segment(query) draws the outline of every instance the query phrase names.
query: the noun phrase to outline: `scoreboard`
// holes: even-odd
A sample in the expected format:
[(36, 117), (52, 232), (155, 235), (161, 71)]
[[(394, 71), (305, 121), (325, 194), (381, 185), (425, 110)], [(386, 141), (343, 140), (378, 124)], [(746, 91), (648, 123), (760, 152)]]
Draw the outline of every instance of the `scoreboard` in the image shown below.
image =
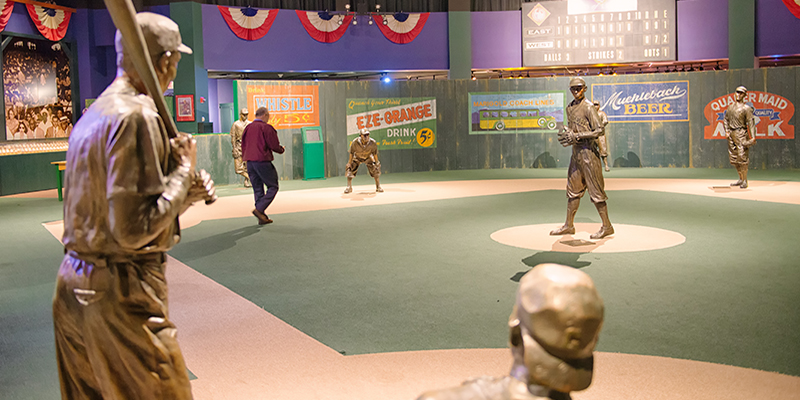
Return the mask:
[(676, 0), (559, 0), (522, 3), (522, 41), (523, 67), (605, 64), (676, 60)]

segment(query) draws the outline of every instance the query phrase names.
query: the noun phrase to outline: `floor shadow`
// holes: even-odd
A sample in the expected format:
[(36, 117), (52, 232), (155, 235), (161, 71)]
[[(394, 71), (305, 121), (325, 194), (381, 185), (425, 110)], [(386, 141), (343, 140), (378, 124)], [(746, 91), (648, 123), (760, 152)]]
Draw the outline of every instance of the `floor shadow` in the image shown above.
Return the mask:
[[(555, 263), (573, 267), (574, 268), (582, 268), (591, 265), (591, 262), (579, 261), (579, 259), (582, 255), (588, 253), (569, 253), (550, 251), (543, 251), (534, 254), (521, 260), (527, 266), (532, 267), (544, 263)], [(510, 278), (513, 282), (518, 282), (524, 274), (528, 272), (528, 270), (518, 272)]]
[(348, 199), (352, 201), (363, 201), (368, 198), (373, 198), (378, 194), (374, 191), (360, 191), (358, 192), (354, 192), (346, 194), (342, 194), (341, 197), (343, 199)]
[(202, 239), (192, 242), (183, 242), (181, 245), (181, 254), (186, 254), (177, 259), (183, 262), (187, 262), (209, 256), (225, 250), (234, 247), (239, 239), (245, 238), (258, 232), (263, 226), (257, 225), (254, 221), (253, 225), (244, 227), (221, 233)]
[(533, 162), (531, 166), (533, 168), (554, 168), (557, 166), (555, 158), (548, 152), (544, 152), (537, 157)]
[(626, 157), (619, 157), (613, 161), (613, 167), (642, 167), (640, 158), (633, 152), (628, 152)]

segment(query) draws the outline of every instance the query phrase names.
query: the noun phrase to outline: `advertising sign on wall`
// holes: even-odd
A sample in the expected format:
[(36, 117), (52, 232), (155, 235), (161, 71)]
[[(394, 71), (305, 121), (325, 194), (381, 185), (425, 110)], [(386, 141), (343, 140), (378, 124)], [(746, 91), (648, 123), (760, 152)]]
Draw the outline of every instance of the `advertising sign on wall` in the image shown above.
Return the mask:
[(352, 141), (359, 133), (360, 129), (365, 128), (370, 131), (370, 137), (376, 140), (380, 150), (403, 149), (436, 148), (437, 132), (436, 121), (437, 115), (435, 98), (360, 98), (360, 99), (346, 99), (346, 119), (348, 141)]
[(269, 85), (246, 83), (246, 81), (241, 84), (245, 87), (246, 101), (250, 120), (254, 119), (255, 110), (261, 107), (267, 107), (270, 115), (269, 123), (277, 129), (298, 129), (304, 127), (319, 125), (319, 98), (317, 85)]
[(689, 81), (667, 81), (663, 82), (631, 83), (592, 84), (590, 100), (600, 102), (600, 109), (606, 113), (610, 123), (617, 122), (664, 122), (689, 121)]
[[(791, 101), (781, 96), (767, 92), (755, 91), (748, 91), (745, 102), (753, 106), (756, 125), (756, 138), (761, 139), (794, 139), (794, 126), (789, 125), (790, 121), (794, 114), (794, 106)], [(724, 116), (728, 106), (735, 101), (733, 93), (717, 98), (708, 103), (704, 109), (704, 114), (709, 123), (704, 129), (704, 139), (725, 139), (726, 135), (723, 124)]]
[(470, 129), (469, 134), (518, 133), (557, 132), (563, 124), (564, 118), (564, 93), (560, 91), (550, 92), (508, 92), (486, 93), (469, 93), (470, 115)]

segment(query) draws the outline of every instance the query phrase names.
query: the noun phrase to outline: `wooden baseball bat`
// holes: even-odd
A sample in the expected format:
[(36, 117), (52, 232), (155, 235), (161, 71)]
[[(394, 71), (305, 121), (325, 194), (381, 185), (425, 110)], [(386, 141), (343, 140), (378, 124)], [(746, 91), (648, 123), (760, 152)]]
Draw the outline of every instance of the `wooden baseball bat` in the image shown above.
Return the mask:
[[(127, 54), (132, 62), (149, 95), (153, 100), (164, 124), (169, 138), (173, 139), (179, 137), (179, 132), (167, 108), (149, 52), (142, 31), (135, 18), (136, 12), (131, 0), (104, 0), (105, 3), (115, 25), (120, 32)], [(208, 177), (209, 185), (205, 188), (208, 194), (205, 201), (206, 205), (213, 203), (217, 198), (213, 184), (205, 170), (194, 174), (195, 179)]]
[(115, 25), (120, 32), (127, 52), (148, 93), (155, 103), (158, 112), (161, 116), (166, 128), (168, 137), (173, 138), (178, 137), (178, 130), (167, 108), (152, 62), (142, 31), (135, 19), (136, 12), (131, 0), (104, 0), (105, 3)]

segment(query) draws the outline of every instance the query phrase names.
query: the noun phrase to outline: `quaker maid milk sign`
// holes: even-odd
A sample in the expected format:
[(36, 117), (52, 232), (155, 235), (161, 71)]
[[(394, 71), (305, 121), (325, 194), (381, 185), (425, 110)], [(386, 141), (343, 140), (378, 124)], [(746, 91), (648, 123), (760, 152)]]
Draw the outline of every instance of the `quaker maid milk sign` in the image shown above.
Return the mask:
[[(781, 96), (772, 93), (757, 91), (749, 91), (744, 102), (752, 106), (756, 124), (756, 139), (794, 139), (794, 126), (788, 124), (794, 114), (794, 106), (792, 102)], [(716, 98), (704, 107), (704, 114), (709, 123), (704, 129), (704, 139), (725, 139), (726, 135), (723, 124), (724, 116), (728, 106), (735, 101), (733, 93)]]

